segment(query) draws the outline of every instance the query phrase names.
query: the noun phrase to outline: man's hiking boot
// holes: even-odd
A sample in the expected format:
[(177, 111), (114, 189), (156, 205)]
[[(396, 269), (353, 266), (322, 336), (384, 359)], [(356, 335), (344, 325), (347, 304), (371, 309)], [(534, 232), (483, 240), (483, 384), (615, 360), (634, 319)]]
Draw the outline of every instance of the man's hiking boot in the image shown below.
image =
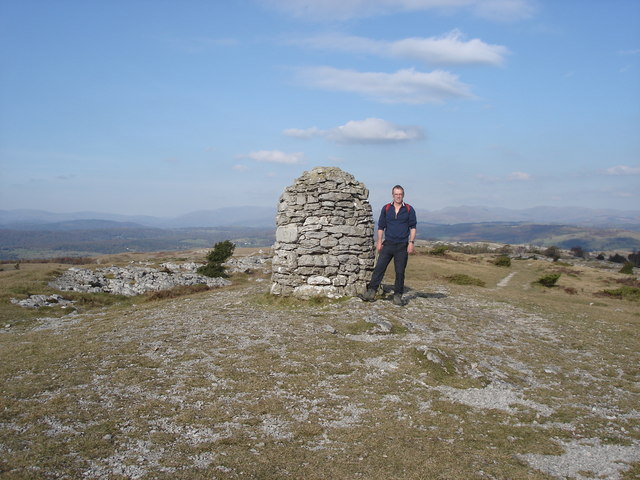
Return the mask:
[(363, 300), (368, 302), (372, 302), (375, 300), (376, 290), (374, 289), (367, 289), (365, 293), (362, 298)]
[(403, 306), (402, 295), (398, 294), (394, 294), (393, 299), (393, 304), (399, 306)]

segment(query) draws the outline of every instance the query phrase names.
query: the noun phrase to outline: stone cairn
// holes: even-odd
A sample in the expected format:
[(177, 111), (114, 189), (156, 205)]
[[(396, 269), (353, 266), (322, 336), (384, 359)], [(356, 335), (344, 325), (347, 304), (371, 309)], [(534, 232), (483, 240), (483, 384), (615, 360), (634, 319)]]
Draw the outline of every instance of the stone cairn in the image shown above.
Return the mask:
[(276, 222), (277, 227), (272, 266), (271, 294), (304, 298), (319, 296), (335, 298), (364, 294), (373, 269), (375, 260), (373, 233), (374, 226), (371, 207), (368, 201), (369, 190), (351, 175), (335, 167), (318, 167), (306, 172), (284, 191), (279, 200)]

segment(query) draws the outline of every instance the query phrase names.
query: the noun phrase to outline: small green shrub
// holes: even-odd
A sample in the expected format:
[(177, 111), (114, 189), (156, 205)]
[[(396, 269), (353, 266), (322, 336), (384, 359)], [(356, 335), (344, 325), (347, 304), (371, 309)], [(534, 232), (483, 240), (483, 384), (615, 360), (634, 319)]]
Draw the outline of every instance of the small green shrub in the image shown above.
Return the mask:
[(450, 247), (446, 245), (436, 245), (429, 253), (429, 254), (439, 256), (443, 256), (449, 249), (450, 251)]
[(619, 271), (619, 273), (628, 274), (633, 274), (633, 268), (634, 266), (632, 262), (627, 261)]
[(542, 277), (533, 283), (536, 283), (546, 287), (551, 287), (555, 286), (556, 282), (560, 278), (561, 274), (557, 273), (553, 273), (555, 274), (549, 274)]
[(485, 282), (479, 279), (469, 276), (465, 274), (455, 274), (455, 275), (444, 277), (450, 282), (459, 285), (472, 285), (484, 287), (485, 286)]
[(494, 260), (494, 265), (504, 267), (510, 267), (511, 265), (511, 258), (505, 255), (501, 255)]
[(607, 296), (634, 301), (640, 301), (640, 288), (636, 287), (627, 286), (623, 286), (617, 289), (605, 290), (601, 293)]
[(608, 261), (615, 263), (619, 263), (623, 264), (627, 261), (624, 256), (621, 255), (617, 253), (613, 254), (615, 255), (610, 255), (608, 259)]
[(586, 257), (585, 256), (585, 253), (583, 248), (579, 246), (575, 246), (570, 249), (572, 253), (575, 257), (582, 258)]
[(207, 258), (208, 263), (197, 270), (198, 273), (209, 277), (220, 277), (227, 278), (225, 267), (222, 265), (227, 259), (231, 257), (235, 249), (235, 244), (228, 240), (223, 241), (215, 244), (213, 250), (209, 251), (206, 258)]
[(544, 255), (550, 258), (553, 258), (554, 261), (557, 261), (560, 257), (560, 249), (556, 246), (550, 246), (544, 251)]

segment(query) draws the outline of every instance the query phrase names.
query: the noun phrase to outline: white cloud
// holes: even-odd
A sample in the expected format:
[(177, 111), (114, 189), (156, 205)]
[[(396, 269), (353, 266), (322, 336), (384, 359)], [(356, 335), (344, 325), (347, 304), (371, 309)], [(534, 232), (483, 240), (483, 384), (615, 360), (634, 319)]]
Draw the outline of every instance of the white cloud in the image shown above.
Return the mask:
[(476, 178), (488, 183), (500, 183), (504, 182), (525, 181), (533, 180), (533, 176), (531, 174), (524, 172), (513, 172), (505, 176), (494, 176), (482, 174), (477, 174)]
[(244, 172), (248, 170), (248, 166), (242, 164), (238, 164), (233, 166), (233, 169), (240, 172)]
[(293, 128), (284, 130), (284, 134), (291, 137), (305, 139), (311, 138), (317, 136), (323, 135), (324, 132), (322, 130), (315, 127), (312, 127), (307, 129), (297, 129)]
[(265, 4), (271, 6), (289, 15), (321, 21), (326, 20), (346, 20), (351, 18), (366, 17), (403, 12), (412, 12), (434, 10), (447, 13), (454, 13), (462, 10), (490, 20), (505, 21), (514, 21), (528, 18), (534, 13), (533, 0), (321, 0), (261, 0)]
[(285, 135), (293, 137), (306, 139), (316, 136), (321, 136), (333, 142), (349, 144), (356, 143), (362, 144), (381, 143), (393, 143), (419, 140), (424, 138), (424, 133), (422, 128), (417, 126), (397, 126), (390, 122), (377, 118), (366, 118), (368, 119), (357, 121), (349, 121), (344, 125), (328, 130), (322, 130), (315, 127), (307, 129), (288, 129), (284, 131)]
[(258, 162), (269, 163), (292, 164), (297, 164), (302, 163), (305, 155), (301, 152), (288, 153), (278, 150), (258, 150), (242, 156), (244, 158), (248, 158)]
[(506, 47), (498, 45), (490, 45), (478, 39), (464, 41), (464, 35), (457, 29), (441, 37), (421, 38), (409, 38), (395, 42), (390, 45), (390, 50), (394, 55), (412, 58), (431, 64), (449, 65), (478, 64), (501, 65), (509, 52)]
[(509, 181), (527, 181), (532, 179), (532, 178), (531, 174), (524, 172), (512, 172), (512, 173), (508, 175), (506, 179)]
[(422, 62), (438, 65), (471, 65), (475, 64), (502, 65), (505, 57), (509, 52), (505, 46), (487, 44), (479, 39), (465, 40), (462, 31), (454, 30), (440, 37), (419, 38), (419, 37), (409, 38), (393, 42), (386, 42), (360, 37), (337, 34), (322, 35), (296, 41), (310, 47), (387, 56), (416, 59)]
[(379, 72), (361, 72), (330, 67), (311, 67), (298, 69), (298, 77), (301, 82), (309, 86), (327, 90), (359, 93), (375, 100), (388, 103), (406, 103), (410, 104), (439, 103), (449, 99), (462, 98), (473, 98), (469, 86), (459, 81), (457, 76), (445, 71), (437, 70), (429, 73), (417, 72), (413, 69), (400, 70), (391, 74)]
[(401, 142), (417, 140), (424, 138), (424, 133), (420, 127), (399, 127), (387, 121), (377, 118), (370, 118), (360, 121), (351, 121), (328, 132), (326, 138), (339, 143), (376, 143)]
[(609, 175), (621, 176), (622, 175), (640, 175), (640, 167), (634, 167), (622, 165), (611, 167), (606, 170), (606, 173)]

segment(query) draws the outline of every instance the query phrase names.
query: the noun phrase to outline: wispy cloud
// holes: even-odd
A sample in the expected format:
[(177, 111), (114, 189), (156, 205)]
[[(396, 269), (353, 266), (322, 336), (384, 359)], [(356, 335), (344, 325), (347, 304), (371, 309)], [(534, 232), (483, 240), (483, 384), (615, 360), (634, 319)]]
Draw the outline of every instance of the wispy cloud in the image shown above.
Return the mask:
[(236, 46), (240, 44), (239, 40), (232, 38), (193, 37), (191, 38), (162, 38), (161, 40), (169, 44), (173, 49), (191, 54), (197, 54), (207, 52), (211, 50), (223, 47), (223, 48)]
[(620, 55), (624, 55), (622, 56), (631, 55), (640, 55), (640, 49), (629, 49), (627, 50), (622, 50), (617, 53)]
[(248, 158), (258, 162), (265, 163), (294, 164), (302, 163), (304, 159), (304, 154), (301, 152), (297, 152), (289, 153), (278, 150), (262, 150), (251, 152), (245, 155), (241, 155), (240, 158)]
[(60, 175), (57, 175), (55, 178), (63, 181), (72, 180), (76, 178), (76, 175), (74, 174), (64, 174)]
[(476, 175), (477, 178), (485, 182), (490, 183), (515, 182), (528, 181), (533, 180), (534, 177), (530, 174), (525, 172), (512, 172), (505, 176), (493, 176), (489, 175), (481, 174)]
[(302, 129), (293, 128), (284, 130), (284, 135), (291, 137), (303, 139), (307, 139), (319, 136), (322, 136), (327, 132), (316, 127), (310, 127), (312, 128)]
[(241, 164), (237, 164), (233, 166), (233, 169), (239, 172), (244, 172), (248, 170), (249, 168), (245, 165)]
[(614, 166), (607, 169), (606, 172), (607, 175), (621, 176), (636, 175), (640, 175), (640, 166), (636, 167), (627, 166), (623, 165), (617, 165), (619, 166)]
[(408, 38), (392, 42), (380, 41), (362, 37), (335, 34), (321, 35), (295, 41), (314, 48), (325, 49), (413, 59), (432, 65), (502, 65), (509, 51), (505, 46), (488, 44), (479, 39), (465, 40), (464, 34), (456, 29), (442, 36), (425, 38), (417, 37)]
[(344, 20), (403, 12), (411, 12), (433, 10), (445, 13), (455, 13), (461, 11), (466, 11), (483, 18), (496, 21), (514, 21), (529, 18), (533, 15), (535, 8), (532, 0), (321, 0), (260, 0), (265, 4), (294, 17), (302, 17), (319, 21), (332, 20)]
[(533, 178), (531, 174), (524, 172), (511, 172), (506, 178), (506, 180), (511, 181), (527, 181), (532, 179)]
[(299, 129), (289, 129), (284, 131), (285, 135), (298, 138), (310, 138), (320, 136), (337, 143), (350, 144), (368, 144), (395, 143), (419, 140), (425, 137), (422, 127), (412, 126), (397, 126), (390, 122), (377, 118), (366, 118), (368, 119), (357, 121), (349, 121), (344, 125), (328, 130), (322, 130), (315, 127), (303, 130)]
[[(468, 2), (464, 2), (469, 4), (470, 10), (478, 16), (489, 20), (505, 22), (517, 21), (531, 18), (535, 12), (534, 2), (530, 0), (476, 0)], [(447, 3), (458, 3), (456, 2), (448, 2), (444, 0)]]
[(438, 70), (428, 73), (418, 72), (413, 69), (400, 70), (394, 73), (372, 72), (361, 72), (330, 67), (310, 67), (297, 70), (298, 80), (307, 86), (326, 90), (358, 93), (377, 101), (388, 103), (405, 103), (409, 104), (440, 103), (450, 99), (467, 98), (473, 98), (469, 86), (459, 81), (457, 76), (448, 72)]

